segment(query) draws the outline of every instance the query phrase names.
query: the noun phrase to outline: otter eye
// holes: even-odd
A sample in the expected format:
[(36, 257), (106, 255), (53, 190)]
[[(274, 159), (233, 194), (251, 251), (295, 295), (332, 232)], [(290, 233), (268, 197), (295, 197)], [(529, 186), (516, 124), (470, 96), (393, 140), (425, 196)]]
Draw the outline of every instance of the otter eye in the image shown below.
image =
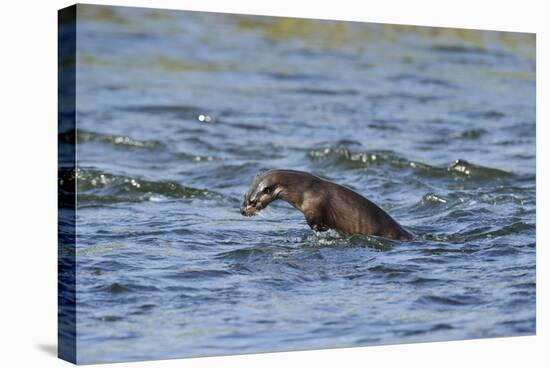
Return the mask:
[(272, 189), (271, 187), (266, 187), (263, 189), (263, 193), (267, 194), (271, 193)]

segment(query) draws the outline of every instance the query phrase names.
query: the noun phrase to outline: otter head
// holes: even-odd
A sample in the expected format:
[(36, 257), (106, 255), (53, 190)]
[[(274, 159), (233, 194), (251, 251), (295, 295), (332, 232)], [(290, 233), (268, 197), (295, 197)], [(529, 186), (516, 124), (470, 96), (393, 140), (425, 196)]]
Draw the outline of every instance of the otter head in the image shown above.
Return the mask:
[(277, 180), (277, 175), (270, 171), (256, 177), (248, 190), (244, 195), (244, 197), (240, 207), (240, 213), (244, 216), (253, 216), (258, 212), (264, 208), (270, 203), (278, 198), (281, 188)]

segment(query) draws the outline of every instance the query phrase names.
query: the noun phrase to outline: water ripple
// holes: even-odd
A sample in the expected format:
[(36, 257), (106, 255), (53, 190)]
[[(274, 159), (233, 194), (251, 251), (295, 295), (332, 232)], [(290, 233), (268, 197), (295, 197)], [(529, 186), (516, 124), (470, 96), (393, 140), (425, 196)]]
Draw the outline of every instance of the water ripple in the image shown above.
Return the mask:
[[(78, 196), (79, 202), (85, 205), (93, 204), (98, 205), (125, 202), (157, 201), (163, 198), (177, 198), (181, 199), (190, 198), (207, 198), (219, 195), (208, 190), (184, 186), (174, 181), (153, 181), (130, 177), (122, 175), (116, 175), (92, 168), (79, 168), (74, 175), (77, 181)], [(60, 181), (74, 180), (74, 177), (61, 177)]]

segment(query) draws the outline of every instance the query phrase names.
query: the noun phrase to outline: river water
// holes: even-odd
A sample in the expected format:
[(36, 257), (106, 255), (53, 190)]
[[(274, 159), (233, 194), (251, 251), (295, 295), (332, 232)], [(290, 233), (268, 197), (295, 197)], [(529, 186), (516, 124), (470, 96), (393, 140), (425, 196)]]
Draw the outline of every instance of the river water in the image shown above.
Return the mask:
[[(77, 218), (77, 334), (78, 362), (87, 363), (358, 346), (535, 334), (535, 180), (535, 46), (534, 35), (184, 12), (79, 5), (77, 40), (78, 209)], [(343, 236), (333, 232), (317, 234), (310, 230), (301, 214), (286, 203), (275, 202), (259, 216), (247, 218), (239, 214), (239, 202), (255, 174), (273, 168), (304, 170), (352, 188), (386, 209), (395, 219), (418, 237), (412, 242), (396, 242), (373, 237)]]

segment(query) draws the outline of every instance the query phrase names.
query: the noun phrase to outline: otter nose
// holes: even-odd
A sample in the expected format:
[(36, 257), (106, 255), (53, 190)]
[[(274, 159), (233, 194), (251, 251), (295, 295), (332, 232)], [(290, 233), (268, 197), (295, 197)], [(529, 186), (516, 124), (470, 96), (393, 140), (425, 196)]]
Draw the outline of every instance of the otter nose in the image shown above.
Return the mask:
[(241, 215), (245, 215), (246, 214), (247, 202), (248, 201), (244, 200), (243, 201), (240, 206), (240, 211)]

